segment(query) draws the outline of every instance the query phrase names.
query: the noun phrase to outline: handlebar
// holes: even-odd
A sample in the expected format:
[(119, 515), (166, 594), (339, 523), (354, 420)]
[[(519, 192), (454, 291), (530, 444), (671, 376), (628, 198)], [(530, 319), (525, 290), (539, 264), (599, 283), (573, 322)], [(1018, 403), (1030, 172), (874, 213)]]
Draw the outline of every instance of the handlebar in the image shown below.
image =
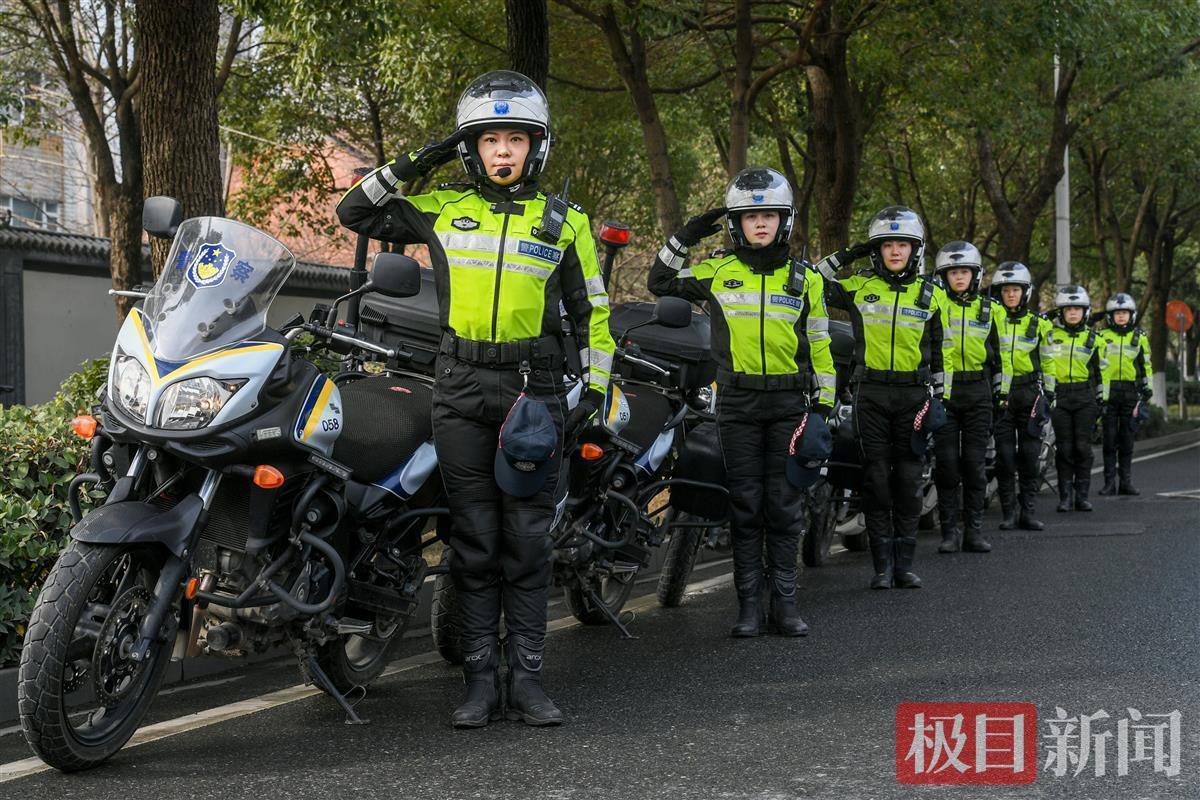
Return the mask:
[(306, 322), (289, 330), (286, 336), (290, 340), (300, 331), (310, 332), (315, 336), (323, 339), (341, 342), (371, 353), (383, 356), (388, 359), (409, 360), (413, 357), (412, 353), (405, 350), (388, 348), (375, 342), (341, 333), (325, 326), (310, 322)]

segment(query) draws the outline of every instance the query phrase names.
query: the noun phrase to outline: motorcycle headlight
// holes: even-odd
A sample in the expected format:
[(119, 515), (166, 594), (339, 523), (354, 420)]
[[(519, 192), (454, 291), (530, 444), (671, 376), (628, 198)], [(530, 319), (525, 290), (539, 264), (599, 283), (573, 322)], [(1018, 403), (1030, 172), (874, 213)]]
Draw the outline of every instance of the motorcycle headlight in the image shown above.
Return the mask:
[(169, 386), (163, 393), (158, 405), (157, 426), (164, 429), (191, 430), (207, 426), (221, 410), (227, 401), (246, 383), (245, 379), (219, 381), (209, 377), (201, 377), (179, 381)]
[(151, 389), (150, 377), (144, 367), (133, 357), (118, 354), (113, 379), (112, 396), (118, 407), (132, 418), (144, 423)]

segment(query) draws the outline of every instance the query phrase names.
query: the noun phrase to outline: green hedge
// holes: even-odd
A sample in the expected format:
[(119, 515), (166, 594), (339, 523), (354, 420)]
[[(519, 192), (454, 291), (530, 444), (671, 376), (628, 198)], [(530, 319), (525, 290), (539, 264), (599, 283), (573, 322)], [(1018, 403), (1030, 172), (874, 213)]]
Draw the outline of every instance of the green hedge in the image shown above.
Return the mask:
[(0, 407), (0, 667), (11, 666), (18, 658), (26, 622), (41, 584), (66, 540), (71, 524), (67, 503), (67, 486), (77, 472), (86, 469), (88, 445), (68, 429), (73, 417), (90, 409), (107, 374), (107, 358), (86, 363), (81, 371), (69, 376), (54, 399), (41, 405)]

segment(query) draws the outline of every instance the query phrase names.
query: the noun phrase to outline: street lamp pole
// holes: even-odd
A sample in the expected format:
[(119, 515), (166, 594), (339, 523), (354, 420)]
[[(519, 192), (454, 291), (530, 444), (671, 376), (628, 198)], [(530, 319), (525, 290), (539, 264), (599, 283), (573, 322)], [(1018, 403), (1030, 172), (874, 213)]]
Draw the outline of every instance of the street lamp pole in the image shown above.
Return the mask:
[[(1070, 247), (1070, 198), (1069, 175), (1069, 145), (1064, 145), (1063, 156), (1063, 172), (1055, 191), (1055, 223), (1056, 281), (1058, 286), (1071, 284)], [(1060, 70), (1059, 59), (1057, 51), (1054, 56), (1053, 91), (1056, 97), (1059, 88)]]

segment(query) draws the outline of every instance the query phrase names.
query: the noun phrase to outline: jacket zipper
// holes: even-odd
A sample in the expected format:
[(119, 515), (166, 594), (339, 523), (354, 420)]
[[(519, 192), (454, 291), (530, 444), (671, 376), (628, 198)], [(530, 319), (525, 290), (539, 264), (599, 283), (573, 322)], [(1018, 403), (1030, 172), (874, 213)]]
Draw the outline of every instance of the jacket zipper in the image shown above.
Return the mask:
[(760, 276), (760, 362), (763, 376), (767, 375), (767, 370), (765, 350), (765, 274)]
[(890, 333), (890, 364), (889, 371), (895, 372), (895, 348), (896, 330), (898, 318), (898, 310), (900, 302), (901, 288), (895, 289), (895, 300), (893, 308), (893, 318)]
[(496, 273), (493, 302), (493, 307), (491, 325), (491, 341), (495, 342), (497, 338), (497, 323), (500, 291), (503, 268), (507, 227), (509, 219), (509, 213), (505, 212), (502, 224), (502, 230), (499, 245), (496, 266)]
[(1071, 342), (1070, 354), (1068, 362), (1068, 384), (1073, 377), (1074, 365), (1075, 337), (1072, 335)]
[(960, 306), (961, 311), (960, 330), (960, 339), (961, 343), (960, 350), (962, 369), (963, 373), (967, 371), (965, 353), (966, 348), (965, 335), (965, 328), (966, 306)]

